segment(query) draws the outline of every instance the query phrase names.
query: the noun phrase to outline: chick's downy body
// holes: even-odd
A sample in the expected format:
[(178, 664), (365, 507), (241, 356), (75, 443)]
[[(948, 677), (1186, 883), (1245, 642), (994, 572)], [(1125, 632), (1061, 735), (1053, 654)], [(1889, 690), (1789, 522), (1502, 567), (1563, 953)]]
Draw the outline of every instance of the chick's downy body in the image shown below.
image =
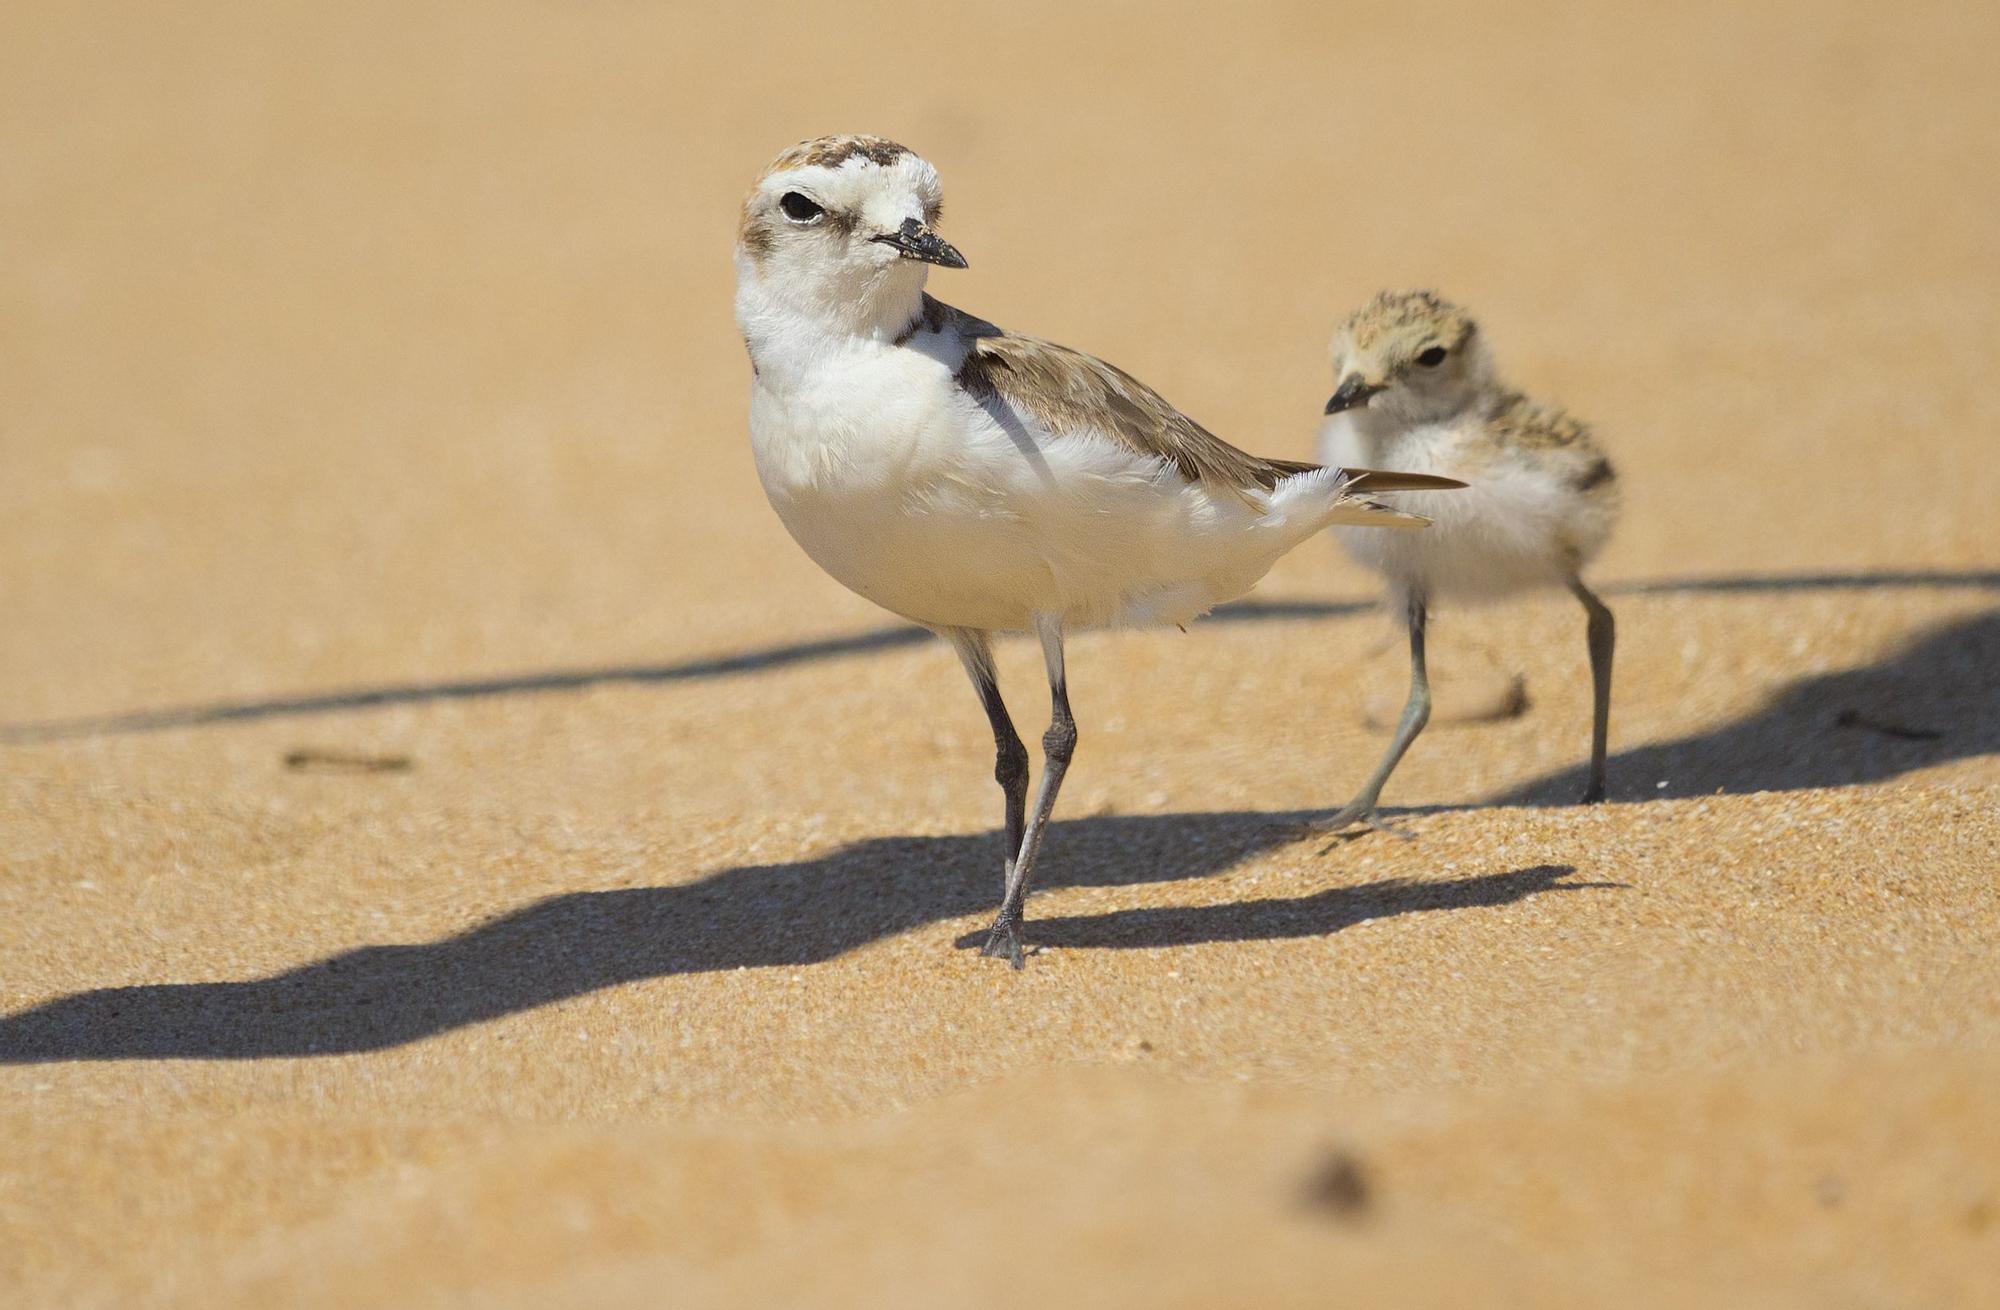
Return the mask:
[[(1425, 312), (1392, 319), (1401, 330), (1369, 329), (1399, 303), (1383, 296), (1341, 328), (1334, 345), (1337, 375), (1362, 378), (1363, 403), (1335, 409), (1322, 426), (1318, 453), (1325, 462), (1352, 467), (1389, 467), (1462, 479), (1468, 487), (1450, 494), (1403, 492), (1384, 498), (1395, 506), (1431, 519), (1431, 529), (1418, 534), (1382, 534), (1333, 529), (1340, 543), (1356, 561), (1382, 575), (1401, 596), (1489, 601), (1531, 589), (1564, 586), (1603, 548), (1617, 521), (1621, 501), (1615, 468), (1586, 425), (1499, 383), (1475, 328), (1452, 307), (1427, 296), (1417, 302)], [(1416, 361), (1424, 350), (1439, 348), (1440, 336), (1449, 340), (1444, 359), (1428, 367)]]

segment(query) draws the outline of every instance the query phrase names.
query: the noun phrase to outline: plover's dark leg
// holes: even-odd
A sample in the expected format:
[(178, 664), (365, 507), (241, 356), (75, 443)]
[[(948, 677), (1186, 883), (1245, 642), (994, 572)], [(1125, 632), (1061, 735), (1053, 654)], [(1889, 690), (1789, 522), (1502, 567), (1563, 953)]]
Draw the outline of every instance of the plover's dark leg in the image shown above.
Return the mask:
[(1010, 872), (1000, 908), (981, 954), (1006, 958), (1017, 970), (1025, 965), (1019, 934), (1025, 898), (1033, 873), (1036, 856), (1078, 738), (1067, 695), (1062, 629), (1059, 622), (1047, 618), (1037, 623), (1050, 684), (1052, 707), (1051, 724), (1044, 737), (1044, 770), (1032, 813), (1028, 818), (1019, 854)]
[(1615, 621), (1612, 612), (1578, 577), (1572, 577), (1569, 584), (1571, 592), (1585, 608), (1588, 616), (1587, 630), (1593, 687), (1593, 731), (1589, 781), (1580, 803), (1594, 803), (1604, 799), (1606, 790), (1606, 762), (1613, 659), (1615, 646)]
[(981, 700), (993, 732), (996, 753), (995, 778), (1004, 793), (1003, 895), (1012, 878), (1012, 872), (1023, 841), (1029, 769), (1027, 751), (1015, 728), (999, 691), (988, 635), (977, 630), (955, 629), (947, 634)]
[(1407, 619), (1411, 664), (1411, 687), (1393, 738), (1377, 767), (1355, 798), (1335, 815), (1311, 825), (1315, 831), (1334, 832), (1359, 824), (1407, 837), (1411, 835), (1386, 823), (1376, 813), (1381, 791), (1401, 759), (1427, 722), (1432, 708), (1425, 658), (1426, 602), (1421, 594), (1412, 592), (1407, 599)]

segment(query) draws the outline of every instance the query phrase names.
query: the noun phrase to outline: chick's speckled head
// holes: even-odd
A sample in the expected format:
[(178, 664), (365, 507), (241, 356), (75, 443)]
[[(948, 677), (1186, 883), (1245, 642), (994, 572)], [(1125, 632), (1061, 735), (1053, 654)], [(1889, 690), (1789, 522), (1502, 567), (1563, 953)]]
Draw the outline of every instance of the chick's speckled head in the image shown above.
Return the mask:
[(1343, 322), (1335, 332), (1331, 348), (1336, 390), (1325, 411), (1329, 414), (1364, 408), (1414, 422), (1448, 417), (1468, 404), (1492, 379), (1492, 366), (1474, 321), (1465, 311), (1427, 290), (1383, 291)]

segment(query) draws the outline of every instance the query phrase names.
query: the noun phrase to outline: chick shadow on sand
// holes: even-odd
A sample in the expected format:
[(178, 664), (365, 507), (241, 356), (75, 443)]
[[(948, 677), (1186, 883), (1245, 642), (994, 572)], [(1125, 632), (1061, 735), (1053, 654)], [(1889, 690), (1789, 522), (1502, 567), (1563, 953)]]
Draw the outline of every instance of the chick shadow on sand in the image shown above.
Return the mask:
[[(1757, 710), (1711, 729), (1620, 751), (1608, 760), (1609, 798), (1628, 801), (1846, 786), (1881, 781), (1938, 764), (2000, 752), (2000, 610), (1991, 610), (1925, 630), (1874, 664), (1797, 679), (1776, 689)], [(1582, 764), (1534, 780), (1492, 798), (1490, 804), (1539, 806), (1569, 803), (1583, 790), (1587, 771)]]
[[(876, 838), (798, 862), (728, 868), (685, 885), (575, 892), (544, 899), (454, 936), (422, 944), (367, 946), (259, 979), (102, 988), (65, 996), (0, 1019), (0, 1064), (149, 1059), (241, 1059), (320, 1056), (381, 1050), (624, 983), (700, 972), (805, 966), (946, 920), (991, 914), (999, 888), (999, 837), (990, 833), (927, 838)], [(1386, 880), (1331, 888), (1292, 898), (1030, 920), (1025, 935), (1034, 946), (1133, 948), (1321, 936), (1369, 919), (1500, 906), (1545, 893), (1618, 885), (1568, 882), (1569, 866), (1542, 866), (1441, 881)], [(1052, 825), (1044, 855), (1051, 885), (1114, 886), (1216, 875), (1295, 837), (1299, 814), (1229, 812), (1185, 815), (1090, 817)]]

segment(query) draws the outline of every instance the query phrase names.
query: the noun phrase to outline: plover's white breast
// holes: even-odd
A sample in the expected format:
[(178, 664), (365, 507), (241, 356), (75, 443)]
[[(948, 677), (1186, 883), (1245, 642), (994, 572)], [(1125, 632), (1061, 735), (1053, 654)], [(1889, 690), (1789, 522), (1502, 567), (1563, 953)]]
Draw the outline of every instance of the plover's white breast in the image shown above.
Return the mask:
[[(968, 481), (964, 457), (944, 438), (966, 426), (970, 416), (945, 364), (932, 357), (877, 342), (859, 341), (843, 344), (775, 379), (762, 371), (753, 386), (750, 416), (753, 456), (768, 498), (785, 526), (811, 558), (842, 584), (885, 608), (923, 623), (944, 626), (980, 624), (962, 591), (978, 591), (964, 571), (971, 561), (995, 559), (995, 539), (1007, 536), (998, 514), (972, 512), (966, 498), (981, 491)], [(1003, 544), (999, 555), (1017, 553)]]

